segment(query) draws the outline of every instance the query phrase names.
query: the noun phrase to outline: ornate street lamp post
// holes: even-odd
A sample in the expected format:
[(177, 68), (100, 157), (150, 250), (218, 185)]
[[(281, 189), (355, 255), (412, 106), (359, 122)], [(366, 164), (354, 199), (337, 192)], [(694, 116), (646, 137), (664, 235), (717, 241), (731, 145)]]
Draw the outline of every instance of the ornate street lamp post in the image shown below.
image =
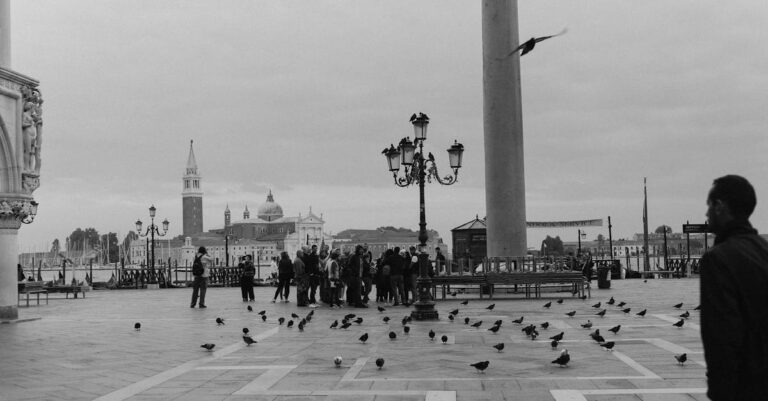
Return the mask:
[[(419, 299), (414, 305), (415, 309), (411, 314), (414, 319), (421, 320), (438, 319), (438, 314), (435, 308), (435, 302), (430, 292), (432, 285), (428, 274), (429, 258), (426, 250), (428, 237), (426, 226), (424, 186), (426, 182), (432, 182), (433, 179), (442, 185), (451, 185), (457, 182), (458, 171), (461, 166), (464, 146), (456, 141), (448, 150), (450, 166), (453, 170), (453, 176), (440, 177), (432, 152), (425, 159), (423, 151), (423, 144), (426, 139), (429, 117), (422, 113), (412, 115), (410, 120), (414, 128), (414, 141), (412, 142), (406, 137), (401, 140), (397, 149), (392, 145), (382, 152), (387, 159), (389, 169), (393, 174), (395, 184), (400, 187), (407, 187), (413, 184), (418, 184), (420, 198), (419, 243), (419, 276), (417, 280)], [(403, 175), (398, 175), (402, 165), (404, 166)]]
[(140, 237), (145, 237), (150, 236), (151, 248), (151, 261), (148, 267), (150, 268), (150, 283), (156, 284), (155, 261), (155, 243), (154, 238), (156, 234), (161, 237), (166, 235), (170, 224), (166, 218), (162, 223), (163, 231), (161, 234), (158, 226), (154, 224), (154, 220), (156, 212), (156, 209), (153, 204), (149, 209), (150, 219), (151, 217), (151, 223), (144, 234), (141, 233), (143, 223), (139, 220), (135, 221), (137, 232)]

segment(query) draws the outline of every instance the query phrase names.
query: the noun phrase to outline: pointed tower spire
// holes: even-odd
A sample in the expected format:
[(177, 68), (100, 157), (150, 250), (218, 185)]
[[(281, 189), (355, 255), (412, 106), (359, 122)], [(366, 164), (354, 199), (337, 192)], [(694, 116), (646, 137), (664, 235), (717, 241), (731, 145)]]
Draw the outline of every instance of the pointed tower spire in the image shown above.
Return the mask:
[(229, 227), (231, 222), (231, 212), (229, 208), (228, 203), (224, 212), (224, 225), (225, 229)]
[(249, 219), (250, 215), (248, 208), (246, 203), (245, 209), (243, 214), (243, 218), (245, 219)]
[(186, 168), (187, 174), (197, 174), (197, 165), (195, 156), (193, 148), (193, 140), (190, 140), (190, 147), (188, 159)]

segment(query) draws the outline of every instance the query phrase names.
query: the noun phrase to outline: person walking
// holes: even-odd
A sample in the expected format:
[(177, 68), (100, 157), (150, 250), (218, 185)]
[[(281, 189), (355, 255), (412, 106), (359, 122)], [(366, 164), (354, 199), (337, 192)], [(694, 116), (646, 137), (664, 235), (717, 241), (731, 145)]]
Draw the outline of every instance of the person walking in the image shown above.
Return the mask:
[(707, 197), (707, 215), (709, 230), (716, 235), (714, 245), (701, 259), (700, 295), (701, 299), (701, 332), (706, 363), (708, 387), (707, 396), (713, 400), (764, 400), (768, 391), (768, 383), (765, 379), (768, 371), (768, 289), (768, 244), (750, 224), (749, 218), (756, 206), (756, 196), (753, 186), (744, 178), (733, 174), (715, 179)]
[(212, 258), (207, 254), (207, 248), (200, 246), (193, 262), (192, 272), (194, 277), (193, 286), (193, 290), (190, 308), (195, 308), (199, 299), (199, 308), (206, 308), (205, 301), (205, 297), (207, 289), (207, 282), (210, 275), (210, 267), (213, 262)]
[(319, 267), (320, 259), (318, 253), (317, 245), (312, 245), (309, 253), (305, 255), (304, 260), (306, 267), (306, 272), (308, 277), (309, 291), (309, 303), (311, 307), (318, 307), (316, 295), (318, 287), (320, 283), (320, 271)]
[(331, 252), (328, 264), (328, 270), (330, 297), (330, 301), (331, 307), (342, 307), (340, 296), (342, 290), (341, 279), (341, 267), (338, 261), (340, 250), (335, 250)]
[(241, 291), (243, 302), (254, 301), (253, 279), (256, 273), (256, 270), (251, 260), (251, 255), (244, 255), (241, 264), (241, 272), (240, 283)]
[(281, 257), (278, 263), (278, 285), (273, 298), (272, 303), (275, 303), (279, 295), (284, 302), (289, 302), (290, 282), (293, 277), (294, 272), (293, 268), (293, 264), (287, 252), (281, 252)]
[(356, 245), (355, 252), (349, 259), (347, 267), (348, 271), (349, 289), (347, 293), (347, 303), (352, 306), (362, 308), (368, 307), (361, 301), (362, 283), (362, 279), (365, 267), (364, 268), (365, 262), (363, 252), (363, 247), (360, 245)]
[(308, 306), (308, 297), (307, 293), (309, 285), (309, 279), (306, 270), (306, 266), (303, 260), (304, 254), (302, 250), (297, 250), (296, 257), (293, 262), (294, 278), (296, 283), (297, 301), (297, 306), (302, 307)]
[(393, 306), (397, 306), (400, 305), (402, 299), (404, 303), (403, 266), (405, 262), (402, 255), (399, 247), (395, 247), (391, 256), (387, 258), (386, 264), (390, 266), (390, 289), (394, 296), (394, 301)]

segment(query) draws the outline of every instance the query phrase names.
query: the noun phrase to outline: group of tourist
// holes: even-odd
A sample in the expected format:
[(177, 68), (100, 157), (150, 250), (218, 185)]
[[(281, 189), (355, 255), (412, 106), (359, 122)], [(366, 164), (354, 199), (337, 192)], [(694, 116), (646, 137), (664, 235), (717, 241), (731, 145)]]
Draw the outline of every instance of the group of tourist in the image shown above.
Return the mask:
[[(353, 252), (343, 252), (339, 249), (328, 250), (324, 249), (320, 250), (314, 245), (310, 247), (304, 247), (296, 252), (296, 256), (292, 260), (288, 252), (282, 252), (278, 264), (277, 278), (278, 282), (272, 301), (274, 304), (279, 299), (283, 302), (289, 302), (291, 282), (295, 283), (297, 306), (317, 307), (322, 303), (334, 307), (341, 307), (344, 301), (349, 307), (367, 308), (374, 285), (376, 289), (376, 302), (386, 302), (394, 306), (403, 305), (408, 306), (417, 299), (416, 281), (419, 274), (419, 262), (415, 246), (405, 251), (397, 247), (381, 254), (379, 258), (374, 260), (371, 251), (364, 245), (358, 245)], [(445, 264), (445, 258), (437, 247), (435, 261), (438, 267)], [(434, 270), (430, 262), (428, 274), (433, 277)]]

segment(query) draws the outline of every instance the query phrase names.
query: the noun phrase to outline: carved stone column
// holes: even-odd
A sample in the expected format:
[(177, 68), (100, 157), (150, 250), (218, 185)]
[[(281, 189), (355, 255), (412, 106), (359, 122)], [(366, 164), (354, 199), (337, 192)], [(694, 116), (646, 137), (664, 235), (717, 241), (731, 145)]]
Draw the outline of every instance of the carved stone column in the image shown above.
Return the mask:
[(17, 274), (18, 252), (17, 234), (22, 223), (31, 223), (37, 212), (37, 203), (31, 194), (40, 186), (40, 176), (42, 137), (42, 100), (37, 81), (0, 65), (0, 320), (14, 319), (18, 318), (17, 300), (18, 292), (18, 279)]

